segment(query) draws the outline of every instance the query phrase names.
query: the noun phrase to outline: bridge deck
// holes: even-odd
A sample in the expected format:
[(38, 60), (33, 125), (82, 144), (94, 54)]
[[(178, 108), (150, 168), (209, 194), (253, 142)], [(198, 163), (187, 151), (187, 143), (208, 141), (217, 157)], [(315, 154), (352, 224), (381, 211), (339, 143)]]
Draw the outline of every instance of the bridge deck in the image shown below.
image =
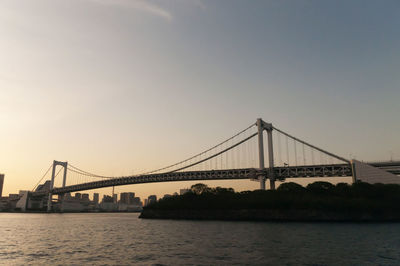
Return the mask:
[(381, 162), (368, 162), (369, 165), (373, 166), (391, 173), (396, 175), (400, 175), (400, 161), (386, 161)]
[[(81, 184), (55, 188), (52, 191), (53, 194), (61, 194), (71, 192), (81, 191), (113, 186), (159, 182), (185, 181), (200, 180), (219, 180), (242, 179), (255, 179), (261, 176), (269, 178), (269, 173), (268, 169), (262, 170), (251, 168), (246, 168), (242, 169), (217, 170), (201, 171), (190, 171), (167, 173), (154, 174), (135, 176), (130, 176), (110, 179), (106, 179), (99, 181), (90, 182)], [(350, 165), (346, 164), (338, 164), (334, 165), (325, 165), (278, 167), (274, 168), (275, 178), (278, 180), (283, 180), (287, 178), (325, 177), (344, 176), (351, 176), (352, 174)], [(33, 192), (31, 196), (39, 196), (47, 194), (49, 191), (41, 191), (37, 192)]]

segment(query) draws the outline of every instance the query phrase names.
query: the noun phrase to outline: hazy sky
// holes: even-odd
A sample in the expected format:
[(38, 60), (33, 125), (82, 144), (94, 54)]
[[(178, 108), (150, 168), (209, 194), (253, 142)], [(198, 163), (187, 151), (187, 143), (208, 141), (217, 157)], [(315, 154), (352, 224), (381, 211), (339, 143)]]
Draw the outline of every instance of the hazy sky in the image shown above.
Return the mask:
[[(155, 168), (180, 160), (211, 146), (252, 123), (259, 117), (292, 134), (340, 155), (365, 160), (400, 159), (400, 1), (382, 1), (238, 1), (166, 0), (162, 1), (108, 0), (0, 0), (0, 172), (6, 173), (4, 194), (15, 193), (20, 189), (31, 189), (54, 159), (70, 162), (83, 169), (105, 175), (125, 175)], [(192, 183), (172, 183), (120, 187), (117, 191), (134, 191), (141, 195), (171, 193)], [(248, 181), (216, 182), (225, 186), (232, 184), (236, 189), (255, 188), (258, 184)]]

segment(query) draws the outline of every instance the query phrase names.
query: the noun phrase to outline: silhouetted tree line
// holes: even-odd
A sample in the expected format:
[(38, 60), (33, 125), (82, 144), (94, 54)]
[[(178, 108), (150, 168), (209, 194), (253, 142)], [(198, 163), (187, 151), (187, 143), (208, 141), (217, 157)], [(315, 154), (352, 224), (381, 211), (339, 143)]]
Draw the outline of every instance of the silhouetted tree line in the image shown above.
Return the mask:
[(338, 211), (370, 211), (378, 213), (383, 212), (394, 212), (400, 211), (400, 185), (390, 184), (371, 184), (359, 182), (350, 185), (345, 183), (340, 183), (336, 185), (326, 182), (318, 182), (310, 183), (305, 187), (292, 182), (282, 184), (275, 190), (261, 190), (236, 192), (231, 188), (220, 188), (222, 187), (211, 188), (204, 184), (197, 184), (192, 186), (190, 192), (183, 195), (166, 198), (161, 200), (146, 207), (150, 209), (308, 209)]

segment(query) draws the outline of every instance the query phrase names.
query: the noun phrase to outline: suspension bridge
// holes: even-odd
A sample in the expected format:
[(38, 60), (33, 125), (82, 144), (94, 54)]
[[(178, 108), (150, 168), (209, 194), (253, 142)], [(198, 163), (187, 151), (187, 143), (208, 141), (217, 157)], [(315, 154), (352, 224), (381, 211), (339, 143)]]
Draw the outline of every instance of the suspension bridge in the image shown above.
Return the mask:
[[(51, 210), (54, 195), (61, 195), (61, 199), (67, 193), (116, 186), (134, 184), (162, 182), (202, 180), (219, 180), (246, 179), (259, 182), (261, 189), (265, 189), (266, 180), (269, 180), (269, 189), (275, 189), (275, 181), (283, 181), (287, 178), (328, 177), (341, 177), (352, 176), (354, 182), (356, 178), (356, 170), (355, 163), (349, 160), (304, 141), (275, 127), (271, 123), (267, 123), (258, 118), (257, 121), (231, 137), (208, 149), (186, 159), (170, 165), (135, 175), (127, 176), (104, 176), (85, 171), (67, 162), (54, 161), (29, 195), (34, 198), (47, 197), (47, 211)], [(400, 174), (400, 163), (381, 162), (367, 166), (394, 176)], [(48, 186), (39, 185), (42, 180), (49, 180)], [(359, 168), (358, 172), (362, 172), (364, 168)], [(62, 178), (57, 178), (62, 171)]]

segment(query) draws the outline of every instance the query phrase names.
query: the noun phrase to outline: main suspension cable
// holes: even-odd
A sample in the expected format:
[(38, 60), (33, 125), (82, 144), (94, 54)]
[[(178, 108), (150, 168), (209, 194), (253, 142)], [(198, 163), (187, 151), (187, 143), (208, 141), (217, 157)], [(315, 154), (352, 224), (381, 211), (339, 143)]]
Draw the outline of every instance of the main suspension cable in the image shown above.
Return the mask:
[[(197, 157), (206, 153), (224, 144), (233, 139), (241, 134), (245, 132), (254, 126), (255, 126), (255, 122), (248, 127), (229, 138), (222, 142), (210, 148), (191, 157), (181, 161), (174, 164), (169, 165), (165, 167), (160, 168), (155, 170), (144, 173), (142, 174), (150, 174), (152, 173), (161, 171), (179, 165)], [(202, 160), (199, 162), (203, 162), (207, 160)], [(195, 164), (191, 164), (190, 166), (194, 165)], [(187, 168), (189, 167), (185, 167), (183, 169)], [(207, 157), (210, 158), (214, 158), (212, 157)], [(180, 167), (179, 171), (181, 169)], [(179, 170), (174, 170), (177, 171)]]
[(43, 179), (48, 173), (52, 167), (54, 165), (52, 164), (51, 164), (47, 171), (45, 173), (42, 177), (34, 187), (32, 190), (33, 192), (35, 190)]
[(286, 136), (291, 138), (303, 144), (303, 145), (307, 145), (307, 146), (320, 152), (324, 153), (341, 161), (343, 161), (347, 163), (351, 163), (350, 162), (349, 160), (342, 157), (336, 155), (327, 151), (310, 144), (291, 135), (277, 128), (273, 127), (273, 129), (281, 133)]
[(101, 178), (105, 178), (109, 179), (114, 177), (112, 177), (99, 175), (88, 172), (80, 169), (70, 164), (68, 166), (68, 170), (72, 171), (73, 172), (87, 176)]
[(180, 168), (169, 172), (167, 173), (171, 173), (179, 171), (193, 166), (201, 163), (208, 160), (213, 158), (230, 150), (245, 142), (258, 134), (259, 133), (255, 133), (250, 136), (231, 146), (221, 151), (206, 158), (202, 160), (197, 162)]

